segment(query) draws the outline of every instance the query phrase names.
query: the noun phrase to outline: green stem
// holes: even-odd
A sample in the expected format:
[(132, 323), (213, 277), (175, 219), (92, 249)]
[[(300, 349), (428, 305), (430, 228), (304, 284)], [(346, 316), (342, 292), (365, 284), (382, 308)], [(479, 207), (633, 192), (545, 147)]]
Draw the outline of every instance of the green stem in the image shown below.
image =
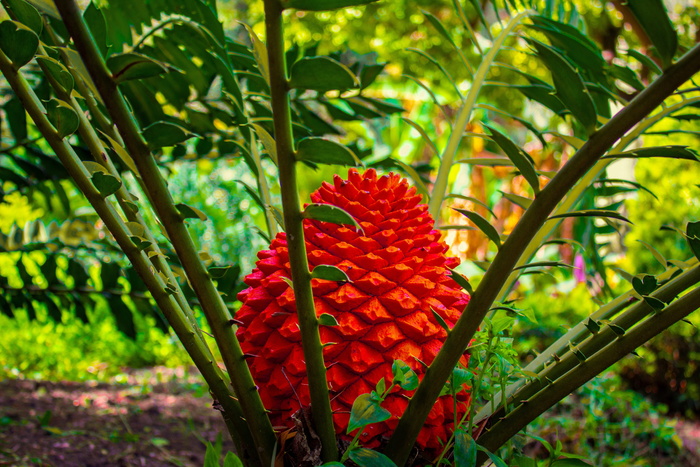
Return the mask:
[(245, 431), (246, 425), (240, 406), (233, 397), (226, 378), (212, 358), (209, 349), (192, 327), (180, 308), (178, 303), (166, 289), (165, 285), (158, 275), (152, 273), (151, 264), (145, 252), (139, 250), (130, 239), (130, 232), (111, 204), (99, 192), (92, 183), (90, 174), (80, 160), (69, 143), (60, 137), (46, 116), (46, 110), (23, 76), (15, 69), (5, 54), (0, 51), (0, 70), (47, 142), (51, 147), (77, 186), (81, 190), (114, 237), (121, 249), (131, 262), (159, 307), (170, 323), (186, 349), (224, 409), (224, 418), (232, 434), (237, 446), (245, 448), (248, 438)]
[[(575, 390), (644, 343), (648, 341), (673, 324), (679, 321), (700, 307), (700, 288), (696, 288), (653, 316), (648, 320), (617, 338), (600, 352), (577, 365), (575, 371), (570, 371), (563, 377), (550, 384), (547, 388), (520, 405), (497, 423), (479, 438), (479, 444), (493, 452), (538, 416)], [(480, 466), (486, 458), (480, 455)]]
[(262, 465), (269, 465), (275, 442), (275, 435), (235, 334), (228, 308), (203, 265), (182, 217), (175, 205), (157, 164), (106, 65), (76, 3), (72, 0), (57, 0), (55, 4), (93, 81), (135, 164), (153, 201), (154, 208), (182, 264), (190, 283), (198, 298), (231, 378), (231, 382), (255, 441), (255, 449)]
[(293, 139), (288, 83), (284, 48), (282, 6), (278, 0), (265, 0), (265, 18), (270, 78), (271, 97), (284, 219), (295, 299), (308, 377), (312, 412), (315, 428), (322, 445), (322, 457), (325, 462), (338, 461), (338, 452), (334, 428), (318, 321), (314, 305), (310, 274), (306, 250), (297, 184), (296, 164)]
[[(538, 372), (537, 378), (533, 379), (514, 392), (508, 395), (506, 401), (514, 404), (518, 404), (529, 399), (535, 394), (546, 387), (549, 381), (554, 381), (576, 368), (578, 363), (578, 358), (573, 352), (569, 351), (556, 358), (550, 357), (554, 361), (548, 366)], [(700, 281), (700, 266), (696, 266), (691, 269), (679, 275), (658, 289), (652, 296), (663, 302), (667, 302)], [(617, 338), (617, 334), (608, 326), (603, 325), (601, 330), (594, 334), (589, 331), (587, 338), (579, 342), (573, 340), (572, 345), (577, 345), (582, 355), (588, 357), (596, 355)], [(625, 330), (630, 329), (634, 326), (655, 318), (652, 316), (645, 320), (653, 310), (650, 306), (643, 301), (638, 301), (635, 305), (615, 319), (610, 322), (614, 325)], [(487, 415), (494, 420), (500, 420), (506, 412), (502, 407)]]
[(447, 144), (442, 154), (437, 177), (429, 200), (429, 211), (434, 219), (439, 220), (440, 210), (446, 194), (450, 174), (459, 145), (464, 136), (464, 131), (471, 118), (472, 112), (481, 89), (492, 64), (506, 39), (525, 17), (529, 16), (533, 12), (525, 11), (512, 18), (508, 24), (495, 40), (491, 48), (482, 61), (475, 75), (470, 89), (463, 104), (460, 108), (454, 124)]
[[(544, 369), (546, 363), (559, 358), (570, 352), (569, 343), (577, 345), (591, 334), (586, 325), (589, 319), (594, 321), (609, 320), (626, 308), (637, 302), (635, 292), (631, 290), (624, 293), (602, 307), (585, 319), (577, 324), (529, 363), (522, 371), (529, 372), (539, 372)], [(674, 267), (659, 275), (657, 281), (664, 284), (653, 296), (666, 303), (677, 295), (678, 291), (685, 290), (688, 286), (678, 286), (680, 280), (684, 280), (690, 274), (695, 274), (691, 271), (680, 272), (683, 270)], [(498, 406), (502, 399), (497, 395), (491, 404), (482, 408), (475, 416), (475, 423), (492, 416), (495, 411), (494, 406)], [(522, 399), (525, 397), (510, 397), (523, 386), (532, 383), (523, 378), (507, 386), (506, 396), (510, 399)], [(699, 262), (695, 259), (691, 259), (688, 263), (692, 267)], [(672, 283), (667, 283), (671, 277), (675, 277)]]
[(620, 137), (658, 106), (682, 84), (700, 70), (700, 45), (696, 45), (654, 82), (598, 130), (560, 170), (537, 196), (504, 243), (483, 278), (462, 315), (449, 334), (441, 350), (430, 367), (409, 404), (386, 448), (386, 453), (398, 465), (404, 465), (415, 440), (442, 387), (497, 297), (514, 266), (552, 211), (577, 182)]

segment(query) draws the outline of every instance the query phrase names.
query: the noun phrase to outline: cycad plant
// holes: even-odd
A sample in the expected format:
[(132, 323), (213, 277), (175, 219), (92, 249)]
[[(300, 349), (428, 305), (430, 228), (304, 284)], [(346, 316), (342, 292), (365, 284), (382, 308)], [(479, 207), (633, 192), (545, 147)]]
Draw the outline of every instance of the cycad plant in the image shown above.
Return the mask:
[[(403, 118), (419, 135), (432, 167), (413, 166), (393, 152), (387, 158), (372, 153), (365, 141), (348, 141), (341, 130), (345, 122), (375, 122), (404, 109), (370, 92), (385, 64), (350, 50), (324, 56), (295, 45), (284, 33), (289, 13), (373, 7), (371, 0), (264, 0), (264, 40), (249, 26), (245, 44), (226, 36), (214, 0), (116, 0), (79, 4), (74, 0), (0, 0), (10, 19), (0, 22), (0, 69), (6, 81), (3, 108), (13, 142), (2, 146), (2, 188), (53, 196), (46, 186), (63, 190), (62, 180), (70, 178), (102, 222), (100, 253), (110, 252), (117, 261), (101, 263), (101, 286), (96, 286), (67, 244), (38, 222), (3, 238), (3, 248), (13, 251), (22, 285), (3, 288), (0, 307), (6, 315), (41, 304), (58, 321), (63, 307), (83, 316), (94, 292), (106, 295), (121, 330), (133, 335), (132, 309), (161, 316), (177, 335), (207, 384), (245, 465), (268, 466), (277, 459), (295, 465), (339, 465), (348, 461), (363, 466), (504, 463), (495, 453), (539, 414), (643, 343), (700, 307), (700, 222), (677, 228), (696, 258), (661, 259), (666, 269), (658, 275), (622, 273), (631, 286), (580, 323), (565, 323), (570, 331), (521, 370), (502, 347), (518, 310), (511, 293), (524, 273), (568, 266), (562, 260), (535, 257), (545, 245), (572, 242), (556, 238), (563, 219), (574, 218), (596, 228), (603, 220), (612, 230), (625, 221), (619, 200), (603, 203), (639, 185), (606, 176), (607, 165), (619, 159), (676, 158), (698, 161), (694, 149), (675, 145), (640, 147), (641, 138), (660, 120), (696, 115), (700, 94), (692, 79), (700, 69), (700, 46), (679, 38), (661, 0), (637, 0), (623, 7), (648, 46), (648, 55), (632, 48), (610, 60), (581, 28), (575, 4), (561, 1), (452, 2), (458, 31), (449, 30), (435, 14), (424, 12), (427, 23), (453, 49), (455, 63), (445, 64), (417, 49), (422, 59), (442, 72), (442, 86), (430, 86), (418, 77), (410, 77), (443, 112), (448, 132)], [(260, 209), (260, 233), (271, 247), (259, 253), (255, 269), (243, 279), (248, 287), (236, 296), (238, 273), (202, 251), (187, 226), (207, 219), (204, 211), (175, 200), (167, 182), (167, 168), (173, 161), (207, 157), (240, 158), (247, 168), (242, 184)], [(468, 229), (476, 229), (493, 244), (478, 264), (486, 270), (477, 287), (455, 270), (460, 262), (448, 249), (439, 228), (447, 227), (451, 198)], [(502, 192), (488, 201), (467, 195), (469, 175), (481, 167), (506, 167), (505, 179), (522, 181), (518, 193)], [(526, 97), (551, 113), (547, 128), (484, 102), (496, 94)], [(524, 136), (509, 136), (512, 121), (568, 157), (552, 169), (523, 149)], [(299, 165), (317, 168), (332, 164), (338, 174), (304, 201), (300, 199)], [(490, 219), (495, 203), (509, 203), (524, 211), (510, 232), (499, 231)], [(476, 141), (490, 148), (491, 157), (472, 153)], [(30, 250), (44, 251), (44, 260), (27, 259)], [(538, 73), (514, 64), (536, 61)]]

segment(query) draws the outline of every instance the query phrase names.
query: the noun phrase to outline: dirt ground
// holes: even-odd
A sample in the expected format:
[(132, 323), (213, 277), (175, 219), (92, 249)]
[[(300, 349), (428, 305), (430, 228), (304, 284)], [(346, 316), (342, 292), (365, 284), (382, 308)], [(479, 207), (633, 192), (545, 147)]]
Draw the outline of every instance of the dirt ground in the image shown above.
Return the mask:
[[(65, 467), (130, 466), (164, 467), (171, 466), (201, 467), (204, 463), (205, 441), (214, 442), (219, 434), (224, 441), (223, 453), (233, 449), (220, 414), (211, 407), (211, 400), (196, 376), (183, 375), (181, 371), (159, 368), (130, 373), (120, 384), (10, 380), (0, 381), (0, 466), (42, 466)], [(700, 422), (679, 420), (676, 430), (685, 447), (683, 459), (660, 461), (659, 466), (692, 467), (700, 465)]]
[(211, 408), (211, 400), (206, 392), (198, 398), (198, 386), (179, 379), (164, 383), (136, 382), (131, 376), (125, 384), (86, 383), (64, 382), (60, 383), (19, 380), (0, 381), (0, 466), (83, 466), (87, 467), (108, 466), (203, 466), (205, 448), (204, 440), (214, 442), (220, 433), (224, 438), (224, 453), (231, 448), (220, 413)]

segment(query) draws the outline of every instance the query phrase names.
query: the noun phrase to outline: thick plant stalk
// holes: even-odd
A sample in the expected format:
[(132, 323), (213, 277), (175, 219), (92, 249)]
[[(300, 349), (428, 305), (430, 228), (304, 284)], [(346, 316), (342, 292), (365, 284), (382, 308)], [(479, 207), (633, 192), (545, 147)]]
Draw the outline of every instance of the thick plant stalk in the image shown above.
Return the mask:
[[(576, 346), (579, 354), (589, 358), (597, 355), (613, 342), (618, 337), (611, 327), (604, 325), (597, 333), (593, 334), (582, 324), (581, 336), (588, 332), (587, 338), (581, 341), (572, 339), (564, 342), (568, 351), (561, 354), (558, 358), (554, 358), (552, 353), (547, 352), (548, 359), (557, 360), (545, 368), (539, 370), (536, 378), (518, 388), (516, 383), (508, 388), (508, 406), (512, 406), (528, 400), (537, 393), (548, 385), (550, 381), (555, 381), (572, 371), (576, 370), (580, 358), (567, 348), (569, 342)], [(696, 266), (682, 273), (658, 289), (652, 296), (663, 302), (667, 302), (690, 287), (700, 282), (700, 266)], [(646, 318), (654, 310), (643, 301), (638, 301), (636, 304), (616, 318), (610, 322), (621, 329), (627, 330), (637, 325), (644, 325), (650, 320), (654, 320), (656, 315)], [(477, 422), (483, 418), (490, 417), (500, 420), (505, 414), (504, 408), (500, 407), (495, 411), (487, 410), (477, 417)]]
[(243, 452), (252, 440), (239, 404), (233, 396), (227, 377), (223, 374), (214, 360), (206, 344), (192, 326), (180, 307), (158, 275), (151, 272), (152, 265), (145, 252), (139, 250), (130, 238), (131, 233), (111, 204), (99, 192), (92, 182), (89, 173), (69, 143), (60, 137), (46, 116), (46, 110), (22, 75), (17, 71), (4, 53), (0, 50), (0, 70), (22, 103), (24, 107), (73, 180), (86, 197), (114, 237), (121, 249), (129, 259), (159, 307), (168, 320), (224, 410), (224, 418), (238, 449)]
[(270, 83), (277, 155), (286, 235), (295, 300), (309, 385), (312, 415), (316, 431), (322, 443), (322, 457), (325, 462), (337, 461), (338, 453), (330, 403), (323, 352), (311, 285), (311, 281), (302, 223), (302, 216), (296, 178), (296, 163), (293, 143), (289, 94), (284, 48), (282, 7), (278, 0), (265, 0), (265, 18), (270, 77)]
[(471, 299), (463, 314), (450, 333), (444, 345), (426, 374), (399, 423), (386, 449), (386, 454), (398, 465), (405, 464), (414, 441), (431, 408), (461, 355), (466, 349), (483, 319), (488, 313), (514, 266), (552, 211), (578, 181), (618, 139), (658, 106), (682, 84), (700, 70), (700, 45), (696, 45), (674, 65), (612, 118), (591, 137), (537, 196), (502, 246)]
[(105, 63), (76, 3), (72, 0), (56, 0), (56, 5), (81, 57), (125, 144), (134, 161), (145, 186), (151, 197), (156, 213), (176, 251), (209, 324), (231, 378), (231, 382), (255, 441), (255, 449), (263, 465), (269, 465), (275, 442), (275, 436), (234, 332), (231, 316), (222, 298), (201, 261), (181, 215), (174, 203), (154, 158), (140, 133), (139, 129)]
[(533, 12), (525, 11), (512, 18), (496, 39), (491, 48), (482, 61), (475, 75), (470, 89), (458, 112), (447, 144), (442, 154), (437, 177), (431, 193), (429, 204), (429, 211), (434, 219), (439, 220), (440, 211), (447, 189), (450, 174), (459, 145), (464, 136), (464, 132), (469, 122), (480, 91), (491, 67), (502, 47), (506, 39), (524, 19)]
[[(578, 364), (575, 371), (571, 371), (561, 378), (548, 385), (546, 389), (529, 399), (496, 423), (491, 429), (479, 438), (479, 444), (491, 451), (496, 450), (538, 416), (579, 387), (650, 339), (699, 308), (700, 308), (700, 287), (695, 289), (677, 300), (648, 320), (623, 335), (618, 337), (602, 351)], [(485, 457), (481, 456), (478, 466), (485, 461)]]

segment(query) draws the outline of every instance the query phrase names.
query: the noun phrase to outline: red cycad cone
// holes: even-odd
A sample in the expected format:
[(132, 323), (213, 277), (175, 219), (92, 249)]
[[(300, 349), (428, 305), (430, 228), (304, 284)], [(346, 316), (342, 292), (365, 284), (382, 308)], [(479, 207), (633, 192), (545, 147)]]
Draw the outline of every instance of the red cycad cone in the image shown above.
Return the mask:
[[(328, 313), (335, 317), (340, 326), (321, 326), (321, 340), (325, 343), (324, 352), (336, 431), (344, 437), (352, 405), (357, 396), (371, 391), (382, 377), (390, 382), (392, 362), (397, 359), (404, 361), (422, 378), (426, 366), (432, 362), (446, 337), (446, 332), (435, 317), (432, 309), (452, 328), (470, 297), (449, 277), (448, 270), (459, 264), (459, 259), (444, 256), (448, 247), (440, 239), (441, 233), (433, 228), (433, 220), (414, 189), (400, 176), (391, 174), (378, 178), (374, 169), (360, 174), (353, 168), (345, 181), (336, 175), (333, 186), (327, 183), (311, 195), (312, 202), (336, 205), (349, 212), (363, 228), (364, 234), (351, 227), (312, 220), (303, 221), (309, 265), (334, 265), (346, 272), (352, 282), (345, 283), (314, 279), (312, 284), (317, 314)], [(293, 291), (283, 278), (291, 277), (285, 233), (280, 233), (272, 242), (270, 249), (258, 252), (257, 268), (244, 280), (250, 287), (238, 295), (243, 305), (236, 317), (241, 323), (238, 334), (244, 352), (251, 355), (249, 365), (274, 426), (292, 427), (292, 414), (311, 405)], [(419, 447), (430, 451), (440, 448), (452, 431), (455, 417), (454, 398), (444, 395), (436, 403), (417, 441)], [(385, 422), (369, 426), (362, 437), (365, 446), (374, 447), (380, 444), (382, 435), (388, 436), (406, 407), (411, 393), (397, 388), (382, 405), (394, 415)], [(457, 420), (464, 414), (469, 402), (469, 393), (463, 389), (457, 395)]]

